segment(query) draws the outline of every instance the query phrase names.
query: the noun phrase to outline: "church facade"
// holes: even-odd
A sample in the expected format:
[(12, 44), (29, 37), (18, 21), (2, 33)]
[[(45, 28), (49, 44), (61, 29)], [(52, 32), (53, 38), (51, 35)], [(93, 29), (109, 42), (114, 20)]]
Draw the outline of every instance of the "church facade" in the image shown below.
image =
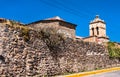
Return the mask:
[(97, 14), (93, 21), (90, 22), (89, 29), (89, 37), (87, 37), (83, 38), (84, 41), (89, 42), (95, 42), (100, 44), (101, 43), (108, 42), (109, 40), (109, 38), (106, 34), (106, 24), (103, 19), (102, 21)]

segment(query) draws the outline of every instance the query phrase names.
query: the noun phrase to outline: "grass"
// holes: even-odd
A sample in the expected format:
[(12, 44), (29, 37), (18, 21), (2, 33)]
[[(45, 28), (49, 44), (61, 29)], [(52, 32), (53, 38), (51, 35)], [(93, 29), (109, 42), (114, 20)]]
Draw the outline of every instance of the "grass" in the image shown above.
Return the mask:
[(9, 25), (7, 26), (13, 29), (21, 31), (20, 32), (20, 37), (23, 37), (24, 39), (24, 41), (29, 41), (29, 37), (30, 39), (29, 35), (29, 31), (32, 30), (32, 29), (19, 23), (20, 22), (12, 21), (10, 20), (9, 22), (11, 23), (6, 25)]
[(112, 58), (120, 58), (120, 48), (115, 44), (117, 43), (112, 42), (108, 42), (108, 46), (107, 47), (109, 52), (109, 56)]

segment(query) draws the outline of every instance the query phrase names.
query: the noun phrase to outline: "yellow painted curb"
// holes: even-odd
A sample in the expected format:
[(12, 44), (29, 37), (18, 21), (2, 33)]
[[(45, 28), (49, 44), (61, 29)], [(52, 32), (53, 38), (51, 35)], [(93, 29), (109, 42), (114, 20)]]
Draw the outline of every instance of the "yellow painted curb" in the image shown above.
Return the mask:
[(87, 72), (79, 73), (69, 75), (59, 76), (57, 77), (83, 77), (84, 76), (96, 74), (108, 72), (120, 70), (120, 67), (113, 67), (115, 68), (111, 68), (99, 70)]

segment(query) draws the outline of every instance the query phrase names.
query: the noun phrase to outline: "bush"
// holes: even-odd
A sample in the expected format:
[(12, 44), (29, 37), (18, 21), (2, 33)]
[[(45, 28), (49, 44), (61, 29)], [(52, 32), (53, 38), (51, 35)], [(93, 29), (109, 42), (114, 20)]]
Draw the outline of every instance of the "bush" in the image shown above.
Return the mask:
[(65, 41), (65, 38), (63, 34), (59, 33), (57, 33), (57, 29), (53, 28), (45, 28), (41, 29), (38, 29), (40, 30), (36, 32), (38, 32), (37, 35), (38, 33), (38, 38), (44, 41), (50, 50), (51, 51), (50, 54), (55, 58), (53, 59), (57, 61), (57, 56), (60, 52), (59, 53), (60, 49), (61, 48), (59, 48), (61, 43)]
[(55, 46), (59, 45), (61, 41), (65, 40), (64, 36), (62, 36), (64, 35), (56, 32), (58, 31), (54, 28), (44, 28), (38, 31), (40, 33), (38, 33), (40, 38), (48, 45), (48, 48), (49, 46), (51, 50), (53, 50)]
[(120, 58), (120, 48), (116, 46), (116, 43), (112, 42), (108, 42), (108, 47), (107, 47), (109, 52), (109, 56), (112, 58)]

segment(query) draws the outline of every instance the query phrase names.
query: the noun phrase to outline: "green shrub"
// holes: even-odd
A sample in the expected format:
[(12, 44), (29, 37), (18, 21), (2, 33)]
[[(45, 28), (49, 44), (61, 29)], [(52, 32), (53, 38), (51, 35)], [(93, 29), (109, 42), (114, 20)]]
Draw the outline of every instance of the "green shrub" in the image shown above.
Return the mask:
[(108, 42), (108, 47), (107, 47), (109, 52), (109, 56), (112, 58), (120, 58), (120, 48), (116, 46), (117, 45), (113, 42)]

